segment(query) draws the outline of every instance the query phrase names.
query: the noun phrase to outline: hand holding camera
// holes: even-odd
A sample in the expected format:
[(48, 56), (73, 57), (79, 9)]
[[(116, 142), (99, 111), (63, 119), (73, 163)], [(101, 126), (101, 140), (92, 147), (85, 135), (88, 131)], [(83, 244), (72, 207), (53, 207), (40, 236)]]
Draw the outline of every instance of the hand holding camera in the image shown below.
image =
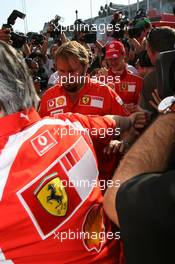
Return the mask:
[(8, 28), (6, 29), (0, 29), (0, 40), (1, 40), (9, 44), (11, 44), (12, 43), (11, 38), (11, 33), (10, 35), (11, 31), (9, 27), (9, 30)]
[[(20, 49), (26, 42), (27, 40), (27, 36), (26, 36), (22, 33), (17, 33), (13, 32), (13, 27), (12, 27), (15, 23), (17, 18), (19, 18), (24, 19), (26, 15), (17, 10), (13, 10), (13, 11), (10, 15), (7, 20), (7, 24), (3, 24), (2, 29), (4, 31), (4, 35), (6, 32), (7, 35), (11, 33), (11, 35), (9, 39), (11, 40), (10, 44), (12, 44), (14, 48)], [(7, 39), (9, 38), (4, 36), (6, 40)], [(2, 34), (3, 36), (3, 33)]]

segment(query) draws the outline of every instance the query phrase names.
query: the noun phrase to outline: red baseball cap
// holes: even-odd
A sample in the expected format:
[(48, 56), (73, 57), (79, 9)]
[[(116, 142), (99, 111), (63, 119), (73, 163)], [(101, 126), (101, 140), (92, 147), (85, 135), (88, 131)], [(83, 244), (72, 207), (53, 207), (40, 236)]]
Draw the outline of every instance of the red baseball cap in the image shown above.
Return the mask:
[(110, 43), (106, 45), (106, 49), (105, 56), (106, 59), (118, 58), (122, 56), (123, 55), (125, 55), (125, 49), (123, 44), (119, 41), (111, 41)]

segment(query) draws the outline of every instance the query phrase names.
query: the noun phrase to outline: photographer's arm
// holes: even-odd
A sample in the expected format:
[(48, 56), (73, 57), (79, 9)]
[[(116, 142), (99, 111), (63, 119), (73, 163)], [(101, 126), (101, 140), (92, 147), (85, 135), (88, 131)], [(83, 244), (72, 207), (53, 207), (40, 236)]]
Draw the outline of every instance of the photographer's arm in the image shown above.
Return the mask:
[[(121, 184), (134, 177), (143, 173), (160, 172), (164, 171), (166, 169), (172, 151), (175, 146), (175, 116), (174, 112), (169, 114), (159, 116), (158, 118), (145, 132), (137, 141), (124, 157), (115, 173), (113, 179), (114, 183), (116, 179), (120, 181)], [(119, 189), (114, 186), (106, 190), (104, 201), (104, 207), (106, 212), (111, 219), (118, 225), (119, 223), (117, 214), (116, 209), (116, 196)]]
[(69, 41), (66, 36), (64, 32), (63, 31), (60, 35), (60, 37), (62, 44), (63, 44)]
[(48, 47), (48, 42), (49, 36), (47, 33), (47, 36), (46, 36), (42, 46), (41, 49), (41, 54), (44, 56), (46, 56)]
[(26, 57), (30, 56), (31, 52), (31, 50), (30, 46), (26, 43), (22, 46), (22, 51), (25, 55)]

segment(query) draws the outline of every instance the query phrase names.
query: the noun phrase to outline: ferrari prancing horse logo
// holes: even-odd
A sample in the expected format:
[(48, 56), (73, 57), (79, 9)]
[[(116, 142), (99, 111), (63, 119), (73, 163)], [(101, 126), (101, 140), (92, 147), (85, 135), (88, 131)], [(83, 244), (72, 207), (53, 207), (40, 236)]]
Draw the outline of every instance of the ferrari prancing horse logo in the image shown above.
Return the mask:
[(41, 188), (38, 187), (35, 191), (35, 194), (38, 200), (44, 209), (51, 214), (55, 216), (65, 216), (68, 208), (68, 197), (64, 187), (59, 177), (56, 177), (48, 182)]
[(88, 96), (83, 96), (82, 99), (82, 103), (84, 104), (88, 104), (90, 100), (90, 97)]

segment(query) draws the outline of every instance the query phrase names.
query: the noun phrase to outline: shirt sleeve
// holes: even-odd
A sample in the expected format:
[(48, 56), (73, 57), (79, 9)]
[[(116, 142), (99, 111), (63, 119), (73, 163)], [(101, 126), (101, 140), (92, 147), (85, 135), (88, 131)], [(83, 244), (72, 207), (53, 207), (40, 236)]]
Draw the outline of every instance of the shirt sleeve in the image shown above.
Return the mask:
[(109, 91), (111, 95), (111, 101), (110, 106), (111, 104), (111, 109), (110, 114), (122, 116), (128, 116), (129, 114), (130, 113), (125, 110), (123, 101), (119, 95), (114, 91), (111, 89), (109, 89)]
[(47, 95), (48, 94), (44, 93), (41, 99), (39, 107), (38, 112), (41, 117), (44, 117), (49, 115), (47, 109)]
[[(110, 142), (111, 139), (113, 138), (114, 134), (120, 133), (119, 129), (115, 126), (117, 126), (115, 121), (107, 117), (92, 115), (90, 115), (86, 116), (81, 114), (75, 113), (77, 114), (69, 113), (65, 113), (67, 114), (63, 114), (64, 118), (68, 118), (70, 121), (76, 125), (78, 121), (82, 126), (82, 127), (86, 129), (90, 136), (92, 141), (95, 145), (97, 144), (105, 145)], [(62, 118), (62, 114), (59, 114), (60, 118)]]

